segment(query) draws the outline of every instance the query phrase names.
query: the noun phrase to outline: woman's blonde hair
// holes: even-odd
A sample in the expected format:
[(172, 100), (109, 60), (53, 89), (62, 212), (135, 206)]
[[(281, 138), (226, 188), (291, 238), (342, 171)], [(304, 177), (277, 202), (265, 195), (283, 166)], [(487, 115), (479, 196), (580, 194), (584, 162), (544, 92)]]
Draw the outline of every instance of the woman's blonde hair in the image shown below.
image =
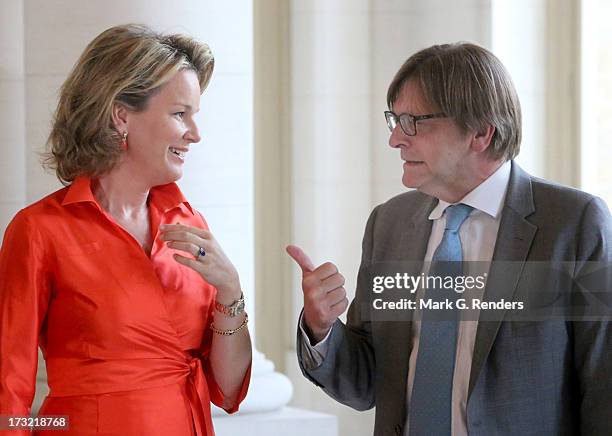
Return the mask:
[(112, 108), (115, 103), (120, 103), (133, 111), (145, 111), (150, 97), (179, 71), (189, 69), (197, 73), (202, 93), (209, 82), (214, 66), (214, 59), (209, 46), (188, 36), (178, 34), (162, 35), (142, 25), (129, 24), (110, 28), (99, 35), (88, 45), (62, 86), (51, 132), (47, 142), (49, 149), (44, 158), (45, 167), (55, 170), (58, 180), (67, 185), (80, 175), (95, 177), (107, 172), (115, 166), (122, 152), (122, 134), (115, 129), (112, 119)]

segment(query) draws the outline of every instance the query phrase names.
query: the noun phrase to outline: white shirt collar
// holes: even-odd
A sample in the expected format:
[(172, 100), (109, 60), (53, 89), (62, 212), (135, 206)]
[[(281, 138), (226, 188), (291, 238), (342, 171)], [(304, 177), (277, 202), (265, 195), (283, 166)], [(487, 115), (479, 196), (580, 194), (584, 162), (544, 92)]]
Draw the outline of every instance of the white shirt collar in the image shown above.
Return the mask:
[[(475, 209), (486, 213), (495, 219), (497, 219), (502, 209), (510, 177), (511, 167), (511, 161), (506, 161), (490, 176), (458, 202), (471, 206)], [(438, 203), (429, 216), (430, 220), (440, 219), (446, 208), (452, 204), (442, 200), (438, 200)]]

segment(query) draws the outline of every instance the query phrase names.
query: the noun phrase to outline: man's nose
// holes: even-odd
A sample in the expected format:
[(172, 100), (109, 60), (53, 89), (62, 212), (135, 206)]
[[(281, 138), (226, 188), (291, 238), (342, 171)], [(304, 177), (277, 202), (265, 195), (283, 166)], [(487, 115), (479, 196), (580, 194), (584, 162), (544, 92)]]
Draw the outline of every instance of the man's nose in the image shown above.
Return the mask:
[(398, 123), (391, 132), (388, 143), (391, 148), (399, 148), (401, 144), (405, 142), (405, 136), (406, 136), (402, 130), (400, 125)]

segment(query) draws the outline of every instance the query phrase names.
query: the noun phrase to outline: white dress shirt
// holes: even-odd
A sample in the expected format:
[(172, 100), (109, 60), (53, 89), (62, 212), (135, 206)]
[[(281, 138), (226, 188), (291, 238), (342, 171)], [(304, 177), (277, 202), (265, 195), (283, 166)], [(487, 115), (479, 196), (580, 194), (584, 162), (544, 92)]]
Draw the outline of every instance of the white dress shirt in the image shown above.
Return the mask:
[[(463, 260), (467, 262), (483, 261), (488, 262), (492, 260), (504, 202), (510, 177), (511, 165), (509, 161), (503, 164), (488, 178), (458, 202), (474, 207), (474, 209), (459, 230)], [(468, 436), (467, 427), (466, 408), (470, 373), (477, 328), (477, 315), (472, 312), (469, 316), (471, 320), (463, 320), (459, 322), (456, 358), (454, 373), (452, 395), (452, 436)], [(425, 257), (425, 274), (436, 249), (442, 239), (446, 222), (445, 209), (452, 204), (440, 200), (429, 216), (433, 223)], [(300, 317), (299, 323), (303, 338), (301, 351), (305, 362), (313, 367), (320, 365), (327, 353), (329, 333), (322, 341), (315, 345), (311, 344), (303, 328), (303, 322)], [(412, 323), (412, 349), (409, 359), (409, 367), (407, 383), (407, 408), (409, 408), (415, 372), (421, 326), (421, 322), (417, 320)], [(477, 265), (468, 263), (466, 275), (480, 275), (484, 271), (475, 271)], [(482, 298), (483, 290), (472, 292), (471, 298)], [(409, 413), (403, 433), (408, 436)], [(422, 296), (423, 291), (419, 290), (418, 296)]]

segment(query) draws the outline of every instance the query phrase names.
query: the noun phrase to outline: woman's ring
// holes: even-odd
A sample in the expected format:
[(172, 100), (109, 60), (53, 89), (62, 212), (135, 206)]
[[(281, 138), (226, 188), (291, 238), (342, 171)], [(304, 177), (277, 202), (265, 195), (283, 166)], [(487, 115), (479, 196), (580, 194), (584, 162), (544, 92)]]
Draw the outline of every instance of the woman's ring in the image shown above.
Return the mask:
[(203, 247), (198, 247), (198, 252), (196, 254), (195, 260), (199, 260), (200, 257), (204, 257), (206, 253)]

